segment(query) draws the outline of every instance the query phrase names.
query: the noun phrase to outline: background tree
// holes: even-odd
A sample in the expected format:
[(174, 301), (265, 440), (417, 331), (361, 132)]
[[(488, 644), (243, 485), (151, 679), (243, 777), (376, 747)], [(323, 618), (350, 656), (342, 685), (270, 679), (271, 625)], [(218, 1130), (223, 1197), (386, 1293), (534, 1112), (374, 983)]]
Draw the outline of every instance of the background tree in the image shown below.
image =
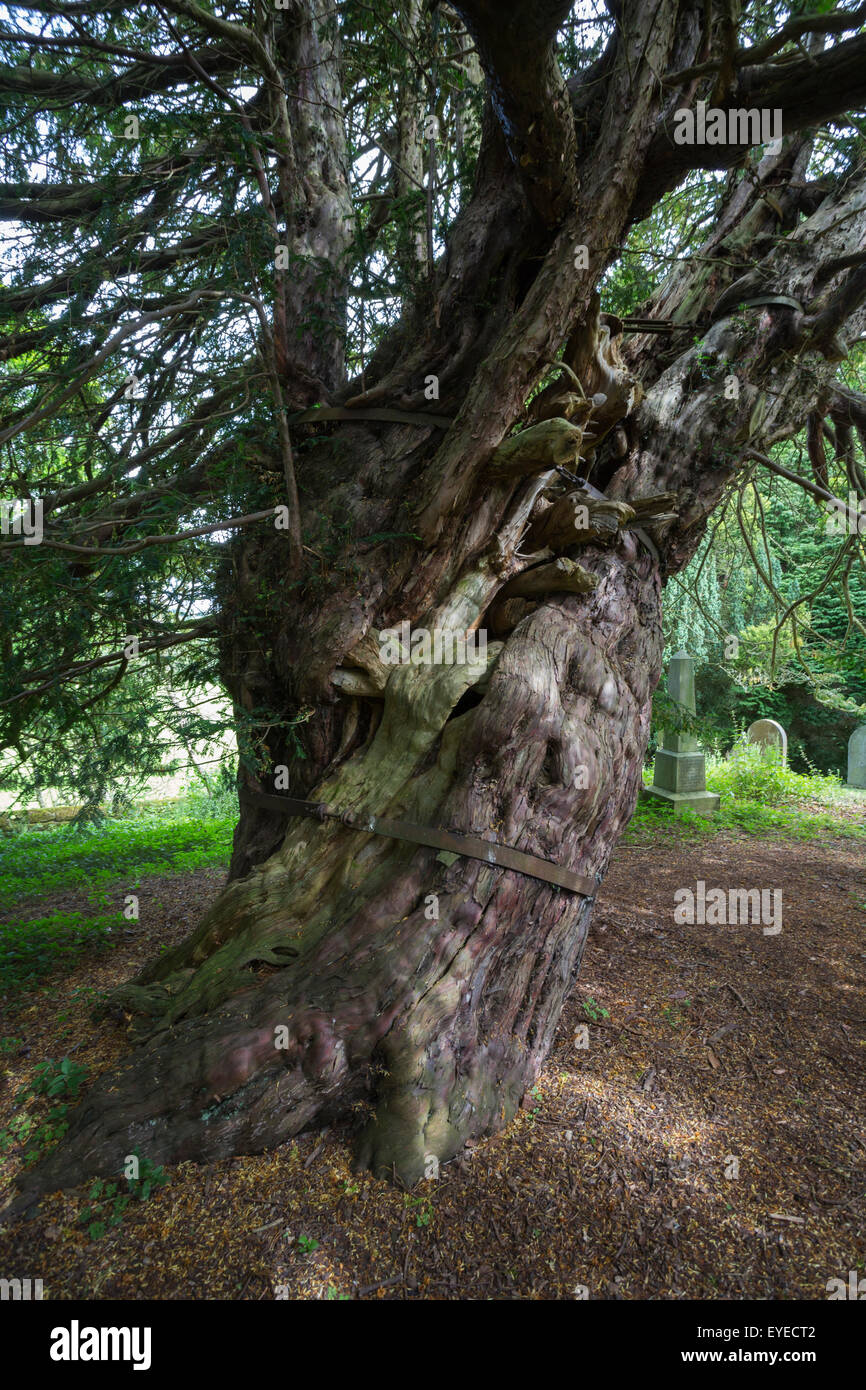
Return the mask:
[[(45, 499), (43, 545), (8, 536), (0, 553), (34, 635), (4, 669), (7, 739), (13, 747), (61, 690), (91, 709), (110, 694), (123, 657), (116, 638), (137, 633), (141, 659), (169, 646), (204, 641), (240, 720), (252, 731), (239, 772), (240, 811), (228, 888), (191, 938), (117, 993), (140, 1032), (128, 1060), (90, 1089), (61, 1148), (30, 1176), (35, 1190), (117, 1168), (138, 1143), (153, 1163), (268, 1148), (313, 1122), (358, 1113), (358, 1160), (412, 1182), (472, 1138), (506, 1124), (542, 1065), (585, 944), (594, 898), (483, 860), (368, 832), (371, 815), (449, 829), (515, 847), (599, 883), (637, 795), (662, 653), (661, 590), (699, 548), (710, 517), (757, 467), (792, 479), (819, 503), (833, 495), (816, 441), (827, 419), (847, 420), (851, 487), (863, 496), (857, 438), (866, 402), (840, 375), (865, 318), (866, 167), (857, 116), (866, 95), (865, 9), (626, 1), (575, 9), (559, 0), (418, 5), (160, 1), (135, 9), (93, 0), (57, 5), (15, 6), (1, 36), (7, 136), (1, 210), (14, 228), (0, 310), (6, 366), (4, 494)], [(675, 142), (675, 114), (702, 99), (724, 109), (782, 110), (784, 137), (768, 146)], [(403, 621), (450, 634), (489, 630), (487, 659), (441, 666), (383, 664), (378, 634)], [(698, 186), (691, 217), (660, 242), (653, 210)], [(671, 256), (663, 284), (639, 272), (611, 275), (624, 252)], [(324, 807), (319, 821), (261, 802), (275, 787)], [(788, 470), (778, 451), (812, 422), (808, 470)], [(840, 566), (863, 564), (857, 529), (839, 539)], [(188, 540), (213, 539), (188, 563)]]

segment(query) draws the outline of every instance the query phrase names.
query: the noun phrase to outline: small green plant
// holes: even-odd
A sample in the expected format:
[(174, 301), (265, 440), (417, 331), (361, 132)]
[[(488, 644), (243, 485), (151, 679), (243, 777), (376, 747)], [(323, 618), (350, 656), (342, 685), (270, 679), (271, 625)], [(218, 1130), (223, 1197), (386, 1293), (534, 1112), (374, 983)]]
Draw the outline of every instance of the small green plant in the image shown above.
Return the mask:
[(585, 1013), (592, 1021), (610, 1017), (609, 1011), (597, 1003), (593, 997), (583, 1001), (582, 1006)]
[(329, 1301), (351, 1301), (350, 1296), (339, 1292), (337, 1288), (330, 1283), (327, 1290), (326, 1299)]
[(17, 1051), (23, 1046), (23, 1039), (10, 1036), (0, 1038), (0, 1055), (4, 1055), (8, 1056)]
[[(88, 1076), (88, 1069), (66, 1057), (59, 1062), (49, 1059), (36, 1068), (31, 1082), (20, 1089), (15, 1096), (16, 1105), (24, 1107), (0, 1134), (0, 1153), (7, 1154), (23, 1147), (22, 1159), (25, 1166), (29, 1166), (42, 1157), (63, 1137), (68, 1128), (68, 1107), (66, 1103), (50, 1104), (46, 1112), (38, 1113), (42, 1098), (50, 1102), (56, 1102), (60, 1096), (76, 1099), (81, 1086)], [(35, 1102), (36, 1114), (27, 1102)]]
[(298, 1247), (303, 1254), (308, 1254), (313, 1252), (319, 1248), (319, 1242), (315, 1239), (302, 1234), (298, 1238)]
[(104, 992), (97, 990), (94, 986), (86, 985), (82, 985), (77, 987), (71, 991), (70, 1000), (75, 1001), (92, 1001), (100, 998)]
[(87, 1226), (89, 1235), (92, 1241), (100, 1239), (110, 1227), (118, 1225), (122, 1219), (123, 1213), (130, 1200), (129, 1196), (121, 1194), (117, 1183), (98, 1179), (92, 1185), (88, 1194), (90, 1201), (79, 1215), (79, 1221)]
[(433, 1208), (432, 1201), (426, 1197), (412, 1197), (407, 1194), (404, 1198), (404, 1204), (408, 1210), (414, 1210), (416, 1228), (423, 1228), (430, 1225), (433, 1215)]
[(63, 1061), (55, 1062), (50, 1058), (35, 1069), (31, 1083), (22, 1087), (15, 1096), (15, 1104), (27, 1107), (11, 1119), (6, 1128), (0, 1131), (0, 1154), (10, 1154), (19, 1148), (25, 1148), (21, 1158), (26, 1169), (50, 1151), (70, 1127), (67, 1117), (69, 1106), (65, 1104), (51, 1104), (41, 1115), (28, 1106), (28, 1101), (35, 1101), (38, 1112), (40, 1097), (54, 1103), (62, 1095), (76, 1099), (83, 1083), (88, 1077), (88, 1069), (64, 1055)]
[(128, 1179), (130, 1194), (134, 1199), (142, 1201), (147, 1200), (155, 1188), (167, 1185), (170, 1180), (163, 1167), (154, 1164), (146, 1158), (141, 1157), (137, 1148), (133, 1152), (139, 1161), (139, 1176), (135, 1179)]
[(155, 1188), (166, 1185), (170, 1180), (163, 1167), (154, 1165), (146, 1158), (142, 1158), (137, 1148), (133, 1152), (138, 1161), (138, 1178), (125, 1178), (126, 1187), (123, 1191), (119, 1183), (97, 1178), (90, 1187), (89, 1202), (79, 1215), (79, 1221), (86, 1226), (92, 1242), (100, 1239), (108, 1229), (119, 1225), (127, 1208), (132, 1201), (146, 1201)]
[(24, 1112), (13, 1117), (6, 1129), (0, 1132), (0, 1153), (8, 1153), (17, 1145), (27, 1143), (33, 1133), (37, 1123), (36, 1118)]
[(59, 1063), (49, 1059), (35, 1069), (34, 1078), (26, 1090), (35, 1095), (44, 1095), (50, 1099), (62, 1096), (76, 1098), (81, 1086), (88, 1076), (88, 1068), (65, 1057)]
[(68, 1105), (55, 1105), (42, 1119), (25, 1110), (13, 1117), (6, 1129), (0, 1132), (0, 1154), (8, 1154), (19, 1148), (23, 1148), (22, 1161), (25, 1167), (31, 1166), (46, 1154), (61, 1139), (68, 1129)]

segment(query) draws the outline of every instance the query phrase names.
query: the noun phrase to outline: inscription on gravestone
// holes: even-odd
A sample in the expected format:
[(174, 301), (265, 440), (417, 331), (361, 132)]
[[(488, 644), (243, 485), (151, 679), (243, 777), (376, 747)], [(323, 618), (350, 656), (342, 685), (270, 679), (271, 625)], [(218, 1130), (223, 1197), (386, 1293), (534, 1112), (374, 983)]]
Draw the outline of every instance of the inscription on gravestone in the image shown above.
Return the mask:
[(701, 754), (701, 764), (695, 758), (691, 759), (682, 766), (679, 778), (679, 790), (683, 792), (701, 791), (705, 790), (705, 781), (704, 770), (702, 765), (703, 759)]

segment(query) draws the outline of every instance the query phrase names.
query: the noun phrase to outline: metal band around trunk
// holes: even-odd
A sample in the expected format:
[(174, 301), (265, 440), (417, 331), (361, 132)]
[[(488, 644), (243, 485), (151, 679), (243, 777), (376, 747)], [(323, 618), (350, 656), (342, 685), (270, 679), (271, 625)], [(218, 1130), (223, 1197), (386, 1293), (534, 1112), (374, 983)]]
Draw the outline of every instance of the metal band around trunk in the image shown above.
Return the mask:
[(241, 788), (239, 797), (249, 803), (277, 811), (286, 816), (305, 815), (320, 819), (335, 819), (356, 830), (374, 833), (480, 860), (499, 867), (513, 870), (590, 898), (597, 894), (599, 885), (596, 880), (576, 874), (546, 859), (477, 837), (385, 818), (356, 816), (319, 803)]

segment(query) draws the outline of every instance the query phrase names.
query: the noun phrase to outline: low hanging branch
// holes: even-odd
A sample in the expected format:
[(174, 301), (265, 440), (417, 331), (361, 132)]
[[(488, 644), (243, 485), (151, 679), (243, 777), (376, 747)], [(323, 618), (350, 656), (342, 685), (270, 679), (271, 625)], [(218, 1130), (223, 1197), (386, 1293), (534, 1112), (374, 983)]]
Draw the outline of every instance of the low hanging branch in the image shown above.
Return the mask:
[(760, 463), (777, 474), (796, 484), (822, 502), (829, 503), (843, 511), (847, 510), (847, 504), (835, 496), (829, 491), (799, 474), (793, 472), (766, 455), (755, 449), (747, 449), (744, 456)]
[[(55, 672), (40, 684), (22, 691), (0, 702), (0, 707), (11, 705), (41, 693), (64, 681), (70, 680), (99, 668), (116, 663), (127, 665), (130, 659), (125, 648), (85, 662), (80, 662)], [(189, 641), (216, 635), (218, 631), (218, 622), (213, 619), (206, 619), (187, 632), (152, 641), (142, 640), (137, 648), (139, 657), (152, 652), (162, 651)], [(20, 678), (25, 682), (36, 677), (36, 672), (33, 676)]]
[[(44, 537), (41, 544), (48, 548), (83, 555), (89, 558), (128, 555), (156, 545), (171, 544), (225, 530), (241, 528), (256, 522), (268, 519), (273, 520), (275, 515), (274, 507), (265, 510), (168, 535), (148, 536), (123, 546), (111, 547), (100, 547), (76, 544)], [(24, 540), (0, 544), (0, 549), (6, 550), (22, 548), (25, 544)]]

